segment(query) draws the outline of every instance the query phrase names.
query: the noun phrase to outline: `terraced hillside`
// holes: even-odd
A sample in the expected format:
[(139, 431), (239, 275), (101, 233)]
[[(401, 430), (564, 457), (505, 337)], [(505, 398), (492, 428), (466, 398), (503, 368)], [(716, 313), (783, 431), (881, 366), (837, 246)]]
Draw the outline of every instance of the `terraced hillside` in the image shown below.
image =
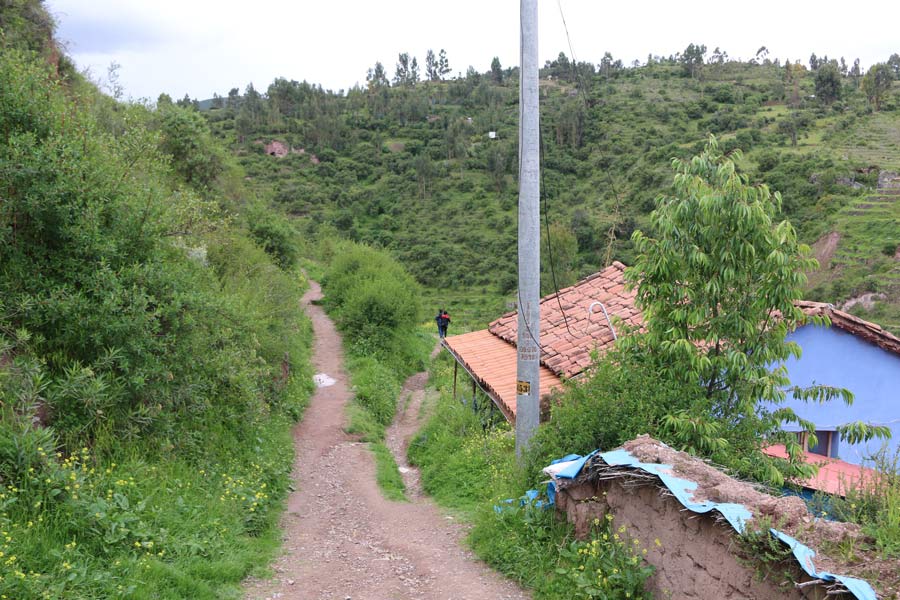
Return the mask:
[(872, 193), (856, 198), (836, 213), (832, 220), (831, 231), (819, 244), (821, 269), (809, 278), (820, 294), (830, 284), (830, 293), (837, 300), (844, 300), (842, 306), (895, 332), (900, 331), (900, 176), (895, 172), (881, 171), (877, 187)]
[(845, 130), (839, 123), (835, 126), (830, 145), (835, 152), (842, 158), (871, 165), (878, 165), (883, 169), (900, 170), (900, 129), (895, 113), (876, 113), (859, 120)]

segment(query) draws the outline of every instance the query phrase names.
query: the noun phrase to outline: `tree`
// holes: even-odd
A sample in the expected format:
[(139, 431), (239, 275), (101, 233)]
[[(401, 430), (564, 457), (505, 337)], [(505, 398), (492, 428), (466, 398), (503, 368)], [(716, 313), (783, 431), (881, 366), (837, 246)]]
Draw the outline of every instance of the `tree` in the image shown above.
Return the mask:
[(498, 85), (502, 83), (503, 79), (503, 72), (501, 64), (498, 57), (494, 57), (491, 63), (491, 78), (494, 83)]
[[(710, 64), (722, 64), (728, 60), (728, 53), (718, 47), (716, 47), (713, 52), (710, 56), (709, 61)], [(759, 50), (765, 49), (764, 47)]]
[(850, 71), (849, 76), (854, 80), (855, 88), (859, 90), (860, 84), (860, 80), (862, 76), (860, 64), (860, 59), (856, 58)]
[(892, 72), (895, 79), (900, 80), (900, 54), (893, 53), (889, 58), (886, 64), (889, 66)]
[(506, 178), (509, 162), (507, 154), (502, 143), (492, 143), (487, 152), (487, 160), (486, 167), (492, 181), (498, 193), (502, 193), (506, 185)]
[(426, 199), (428, 185), (434, 174), (434, 168), (431, 160), (427, 153), (422, 152), (413, 160), (413, 165), (416, 175), (420, 195), (422, 199)]
[(815, 53), (813, 52), (810, 57), (809, 62), (810, 70), (815, 71), (819, 68), (820, 64), (821, 64)]
[(878, 111), (885, 96), (892, 86), (893, 74), (890, 67), (884, 63), (879, 63), (872, 66), (862, 80), (862, 86), (869, 102), (874, 105), (875, 111)]
[(693, 78), (699, 78), (701, 73), (702, 66), (703, 66), (707, 49), (705, 45), (696, 45), (691, 42), (679, 59), (682, 64), (685, 74)]
[(394, 85), (408, 85), (410, 78), (410, 57), (408, 53), (402, 53), (398, 55), (398, 61), (395, 68)]
[(419, 82), (420, 78), (419, 68), (417, 60), (415, 57), (413, 57), (410, 64), (409, 79), (409, 85), (414, 86)]
[(784, 68), (784, 74), (783, 78), (786, 88), (791, 89), (791, 105), (795, 108), (800, 105), (800, 92), (799, 85), (804, 76), (805, 68), (799, 61), (795, 63), (787, 61)]
[(825, 104), (830, 104), (836, 100), (840, 100), (842, 91), (841, 76), (837, 64), (833, 61), (819, 67), (815, 74), (815, 93), (817, 98)]
[(757, 51), (754, 59), (756, 63), (762, 64), (766, 62), (769, 51), (766, 46), (761, 46)]
[(605, 78), (608, 82), (613, 69), (614, 58), (612, 54), (607, 51), (602, 58), (600, 64), (600, 72)]
[(447, 74), (451, 71), (445, 50), (441, 49), (439, 53), (438, 62), (438, 72), (440, 76), (440, 79), (444, 79)]
[(441, 77), (439, 69), (439, 64), (432, 49), (429, 49), (426, 54), (425, 67), (425, 76), (428, 81), (439, 81)]
[(240, 103), (241, 98), (239, 89), (235, 87), (229, 90), (226, 102), (226, 107), (236, 111)]
[(171, 104), (158, 106), (157, 118), (160, 132), (160, 150), (171, 157), (173, 170), (181, 175), (187, 183), (199, 190), (210, 188), (225, 169), (225, 156), (210, 132), (207, 120), (195, 110), (185, 107)]
[(637, 290), (636, 300), (645, 317), (645, 334), (625, 338), (625, 347), (641, 346), (651, 360), (659, 376), (701, 392), (701, 397), (692, 408), (667, 416), (664, 424), (673, 439), (687, 447), (706, 449), (705, 453), (744, 473), (779, 483), (783, 474), (767, 469), (760, 473), (760, 447), (777, 440), (785, 443), (797, 469), (803, 470), (797, 438), (781, 431), (783, 423), (793, 423), (812, 433), (814, 426), (783, 406), (788, 394), (818, 402), (842, 396), (850, 403), (851, 393), (822, 385), (802, 390), (790, 387), (783, 361), (800, 355), (799, 345), (785, 340), (787, 334), (807, 319), (794, 302), (801, 299), (807, 272), (818, 266), (808, 247), (799, 243), (796, 232), (788, 221), (776, 222), (781, 209), (781, 196), (764, 185), (750, 186), (748, 176), (738, 173), (735, 162), (742, 158), (739, 149), (726, 156), (711, 135), (702, 154), (690, 160), (673, 159), (674, 178), (673, 195), (659, 198), (650, 219), (657, 238), (636, 230), (632, 237), (637, 253), (635, 264), (624, 272), (629, 285)]
[(390, 83), (387, 77), (383, 64), (380, 62), (376, 62), (374, 67), (369, 69), (366, 79), (368, 88), (371, 92), (381, 88), (389, 87)]

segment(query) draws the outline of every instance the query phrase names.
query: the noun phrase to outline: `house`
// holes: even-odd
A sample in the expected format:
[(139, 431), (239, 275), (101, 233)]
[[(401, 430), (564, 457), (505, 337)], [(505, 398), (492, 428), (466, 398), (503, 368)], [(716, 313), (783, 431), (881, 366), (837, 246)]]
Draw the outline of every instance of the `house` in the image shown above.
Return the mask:
[[(805, 463), (818, 465), (818, 472), (807, 480), (795, 482), (802, 488), (802, 497), (809, 498), (817, 491), (824, 492), (828, 494), (844, 496), (852, 489), (858, 489), (863, 486), (877, 484), (879, 476), (875, 470), (835, 458), (826, 457), (806, 450), (803, 456)], [(773, 457), (787, 459), (788, 455), (785, 446), (781, 444), (775, 444), (763, 449), (764, 453)]]
[[(614, 317), (629, 326), (640, 327), (643, 318), (635, 305), (635, 291), (625, 291), (624, 265), (616, 261), (606, 268), (555, 294), (540, 299), (540, 316), (541, 367), (540, 380), (542, 404), (554, 389), (561, 387), (563, 379), (576, 377), (590, 365), (592, 351), (602, 352), (611, 346), (616, 338)], [(442, 345), (453, 355), (457, 362), (472, 378), (473, 384), (483, 390), (512, 424), (515, 420), (516, 404), (516, 360), (517, 312), (512, 311), (493, 321), (487, 329), (444, 338)]]
[[(900, 340), (879, 326), (822, 303), (801, 301), (797, 304), (809, 316), (827, 315), (832, 322), (831, 328), (807, 324), (790, 333), (788, 339), (797, 342), (803, 350), (802, 358), (786, 361), (788, 375), (793, 385), (824, 384), (847, 388), (854, 393), (855, 401), (849, 408), (838, 400), (823, 404), (810, 404), (791, 398), (786, 404), (802, 417), (816, 424), (817, 444), (813, 446), (798, 432), (805, 447), (806, 461), (822, 466), (820, 477), (802, 483), (808, 488), (832, 493), (851, 482), (862, 480), (866, 471), (860, 464), (883, 444), (878, 440), (863, 444), (850, 444), (840, 440), (836, 430), (839, 425), (855, 421), (887, 426), (893, 433), (888, 447), (893, 452), (900, 448)], [(590, 365), (592, 351), (603, 353), (615, 342), (617, 323), (639, 328), (643, 321), (635, 302), (635, 291), (625, 291), (624, 264), (615, 262), (608, 267), (540, 301), (541, 383), (542, 415), (547, 414), (549, 394), (562, 386), (563, 380), (577, 377)], [(473, 389), (481, 388), (512, 424), (516, 421), (516, 358), (517, 314), (514, 310), (493, 321), (487, 329), (444, 338), (443, 345), (457, 361), (454, 383), (454, 396), (456, 388), (456, 374), (460, 366), (471, 376)], [(770, 455), (778, 456), (778, 448), (774, 445)]]
[(813, 446), (803, 439), (810, 454), (839, 459), (860, 466), (886, 443), (881, 439), (853, 445), (840, 440), (836, 430), (841, 425), (857, 421), (888, 427), (893, 436), (886, 442), (890, 453), (896, 453), (900, 447), (900, 339), (878, 326), (824, 303), (802, 301), (797, 304), (808, 316), (827, 316), (831, 322), (831, 327), (806, 324), (789, 333), (788, 340), (798, 343), (802, 350), (801, 358), (790, 358), (785, 364), (792, 385), (805, 386), (816, 384), (846, 388), (854, 394), (854, 402), (849, 406), (838, 400), (822, 404), (808, 403), (791, 397), (786, 404), (801, 417), (815, 423), (817, 444)]

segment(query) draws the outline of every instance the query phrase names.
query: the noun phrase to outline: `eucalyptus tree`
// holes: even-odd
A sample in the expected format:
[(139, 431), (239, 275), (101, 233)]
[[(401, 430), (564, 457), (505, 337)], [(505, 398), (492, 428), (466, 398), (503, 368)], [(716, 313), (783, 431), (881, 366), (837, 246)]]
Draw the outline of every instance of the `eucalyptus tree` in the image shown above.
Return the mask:
[(872, 66), (863, 78), (862, 82), (862, 86), (868, 100), (874, 107), (875, 112), (879, 110), (884, 99), (891, 87), (893, 79), (893, 74), (891, 69), (886, 63), (879, 63)]
[(429, 49), (426, 54), (425, 67), (425, 76), (428, 81), (439, 81), (441, 77), (438, 61), (432, 49)]
[(836, 100), (840, 100), (842, 89), (841, 76), (838, 65), (835, 61), (831, 61), (817, 68), (815, 75), (815, 92), (817, 99), (826, 104), (830, 104)]
[(441, 49), (439, 53), (438, 60), (438, 71), (439, 75), (442, 80), (449, 74), (451, 70), (445, 49)]

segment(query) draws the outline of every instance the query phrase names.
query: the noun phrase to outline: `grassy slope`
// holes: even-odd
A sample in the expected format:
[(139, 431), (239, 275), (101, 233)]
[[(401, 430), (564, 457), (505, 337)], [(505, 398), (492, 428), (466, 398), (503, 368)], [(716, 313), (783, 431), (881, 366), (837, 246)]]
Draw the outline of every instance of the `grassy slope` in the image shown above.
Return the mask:
[[(855, 168), (873, 165), (886, 169), (900, 168), (900, 115), (897, 88), (881, 113), (870, 113), (863, 95), (846, 79), (844, 101), (827, 107), (803, 99), (798, 111), (786, 105), (782, 70), (771, 65), (728, 64), (705, 67), (702, 82), (683, 77), (679, 66), (659, 64), (621, 71), (608, 80), (598, 75), (590, 83), (588, 108), (571, 82), (542, 80), (545, 211), (549, 219), (575, 235), (578, 247), (572, 260), (557, 270), (570, 272), (559, 285), (600, 268), (610, 258), (632, 262), (630, 235), (635, 227), (645, 227), (654, 200), (671, 182), (670, 158), (692, 156), (710, 131), (746, 153), (743, 165), (753, 180), (767, 182), (784, 192), (786, 211), (808, 243), (831, 230), (864, 226), (870, 216), (846, 208), (864, 194), (834, 182), (840, 178), (861, 179)], [(217, 134), (230, 141), (257, 191), (306, 220), (310, 229), (334, 228), (337, 234), (387, 248), (424, 284), (436, 291), (431, 296), (452, 306), (470, 297), (495, 298), (514, 288), (516, 223), (515, 149), (517, 106), (514, 78), (498, 86), (481, 79), (422, 84), (413, 89), (388, 89), (388, 109), (378, 112), (364, 91), (350, 98), (331, 97), (328, 111), (338, 113), (339, 142), (316, 143), (314, 116), (265, 118), (243, 144), (236, 144), (234, 110), (224, 109), (207, 113)], [(828, 283), (815, 296), (836, 303), (867, 290), (858, 283), (878, 271), (872, 269), (873, 254), (849, 261), (846, 268), (814, 284)], [(265, 155), (256, 140), (283, 139), (307, 151), (278, 159)], [(796, 112), (804, 121), (795, 147), (781, 128)], [(452, 128), (463, 127), (463, 152), (451, 150), (449, 139)], [(813, 74), (807, 74), (799, 86), (801, 99), (814, 93)], [(870, 244), (878, 249), (895, 240), (877, 228)], [(767, 155), (775, 155), (775, 171), (756, 168)], [(418, 114), (409, 117), (402, 108), (414, 101), (422, 102)], [(579, 114), (582, 135), (572, 136), (571, 115)], [(498, 131), (498, 140), (488, 141), (486, 131)], [(616, 234), (608, 249), (609, 230)], [(312, 153), (322, 160), (313, 165)]]

